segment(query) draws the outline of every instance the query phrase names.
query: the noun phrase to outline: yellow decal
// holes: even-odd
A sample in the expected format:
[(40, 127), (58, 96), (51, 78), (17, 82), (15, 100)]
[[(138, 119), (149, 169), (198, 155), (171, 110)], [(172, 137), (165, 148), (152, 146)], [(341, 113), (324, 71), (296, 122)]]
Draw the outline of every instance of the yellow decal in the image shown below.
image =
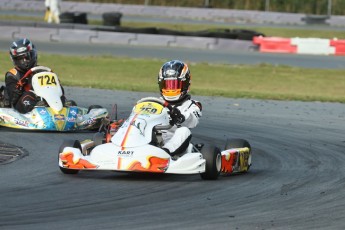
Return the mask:
[(163, 106), (157, 103), (153, 102), (144, 102), (137, 104), (134, 109), (135, 113), (140, 114), (161, 114), (163, 109)]
[(241, 148), (239, 152), (240, 152), (240, 162), (239, 164), (240, 168), (240, 172), (247, 171), (248, 171), (249, 161), (248, 163), (249, 157), (249, 148), (245, 147), (246, 148)]
[(49, 108), (46, 108), (50, 113), (51, 114), (53, 115), (54, 119), (55, 126), (57, 131), (63, 131), (65, 128), (65, 124), (66, 126), (69, 110), (68, 108), (64, 108), (60, 111), (57, 114), (52, 108), (48, 107)]
[(38, 82), (40, 86), (55, 86), (57, 85), (56, 78), (57, 78), (55, 73), (47, 72), (37, 73)]

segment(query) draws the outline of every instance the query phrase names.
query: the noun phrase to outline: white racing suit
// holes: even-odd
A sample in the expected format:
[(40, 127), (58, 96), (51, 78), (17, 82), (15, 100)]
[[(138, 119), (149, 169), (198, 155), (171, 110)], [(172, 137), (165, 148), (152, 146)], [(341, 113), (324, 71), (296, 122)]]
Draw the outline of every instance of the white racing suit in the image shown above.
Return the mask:
[(178, 125), (174, 125), (171, 129), (162, 131), (162, 136), (164, 143), (163, 148), (168, 149), (171, 155), (181, 154), (186, 150), (192, 137), (192, 133), (191, 133), (190, 129), (196, 127), (199, 122), (199, 119), (202, 115), (202, 107), (200, 102), (190, 99), (190, 97), (186, 97), (188, 98), (182, 101), (182, 102), (175, 105), (172, 104), (173, 107), (177, 106), (181, 113), (185, 117), (185, 121)]
[(60, 23), (60, 17), (59, 19), (60, 13), (60, 1), (62, 0), (45, 0), (45, 4), (46, 8), (49, 8), (50, 10), (48, 17), (47, 22), (50, 23), (54, 22), (58, 24)]

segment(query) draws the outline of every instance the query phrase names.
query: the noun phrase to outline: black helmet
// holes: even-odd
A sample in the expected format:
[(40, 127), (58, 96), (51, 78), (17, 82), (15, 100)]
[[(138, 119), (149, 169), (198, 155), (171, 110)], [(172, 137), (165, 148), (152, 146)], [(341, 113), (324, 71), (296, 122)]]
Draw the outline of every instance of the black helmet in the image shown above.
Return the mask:
[(37, 64), (37, 52), (35, 47), (29, 39), (24, 38), (13, 42), (10, 48), (10, 52), (9, 52), (13, 63), (16, 68), (24, 72), (26, 72)]
[(159, 72), (158, 78), (158, 82), (160, 90), (161, 95), (166, 101), (175, 102), (182, 99), (189, 91), (191, 80), (191, 75), (188, 66), (184, 62), (177, 60), (171, 60), (173, 61), (166, 62), (161, 68)]

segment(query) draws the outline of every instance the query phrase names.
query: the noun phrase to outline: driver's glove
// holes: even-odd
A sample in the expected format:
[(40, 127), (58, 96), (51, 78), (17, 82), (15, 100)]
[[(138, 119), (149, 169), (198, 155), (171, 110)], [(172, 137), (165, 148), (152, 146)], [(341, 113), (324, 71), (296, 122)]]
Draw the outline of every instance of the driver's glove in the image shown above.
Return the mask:
[(15, 90), (14, 90), (16, 93), (21, 92), (22, 93), (24, 85), (25, 84), (23, 84), (19, 82), (16, 84)]
[(172, 125), (176, 124), (180, 124), (184, 122), (185, 121), (185, 117), (177, 107), (174, 107), (170, 113), (171, 120), (170, 124)]
[(16, 89), (21, 90), (19, 91), (23, 91), (24, 86), (27, 84), (28, 84), (29, 80), (28, 78), (24, 78), (26, 79), (22, 79), (18, 81), (16, 85)]

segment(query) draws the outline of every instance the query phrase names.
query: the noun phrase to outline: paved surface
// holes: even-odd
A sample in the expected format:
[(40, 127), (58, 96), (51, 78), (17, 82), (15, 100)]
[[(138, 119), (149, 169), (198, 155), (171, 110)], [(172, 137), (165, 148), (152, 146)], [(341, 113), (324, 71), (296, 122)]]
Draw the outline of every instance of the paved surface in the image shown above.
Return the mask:
[[(204, 110), (200, 126), (193, 131), (193, 142), (201, 142), (211, 141), (222, 147), (227, 137), (248, 139), (253, 148), (253, 166), (248, 174), (222, 177), (217, 181), (202, 181), (199, 175), (168, 175), (132, 174), (108, 172), (85, 172), (72, 176), (63, 175), (58, 168), (57, 155), (59, 146), (64, 139), (84, 139), (92, 137), (92, 133), (55, 133), (23, 132), (0, 128), (0, 138), (1, 142), (24, 147), (28, 154), (24, 158), (9, 164), (0, 165), (0, 229), (12, 230), (61, 229), (199, 229), (345, 229), (345, 195), (343, 191), (345, 184), (344, 154), (345, 140), (344, 136), (345, 122), (344, 104), (335, 103), (267, 101), (208, 97), (195, 97), (203, 103)], [(114, 55), (164, 58), (177, 56), (194, 61), (205, 61), (207, 57), (212, 62), (234, 63), (238, 62), (251, 63), (265, 62), (292, 65), (317, 66), (323, 68), (339, 68), (344, 66), (343, 58), (315, 56), (269, 55), (248, 52), (213, 52), (178, 48), (174, 49), (141, 47), (115, 46), (110, 49), (102, 45), (95, 46), (64, 43), (53, 43), (37, 42), (41, 52), (67, 52), (73, 54), (85, 55), (107, 53)], [(149, 95), (144, 93), (72, 88), (66, 86), (66, 95), (76, 100), (79, 105), (101, 104), (110, 110), (113, 103), (117, 103), (120, 117), (127, 116), (132, 106), (138, 98)], [(7, 50), (10, 41), (2, 40), (0, 44), (0, 50)]]
[[(249, 174), (222, 177), (217, 181), (202, 181), (199, 175), (149, 175), (106, 172), (85, 172), (72, 176), (62, 174), (59, 170), (57, 160), (57, 151), (63, 139), (83, 139), (92, 137), (92, 133), (24, 133), (1, 129), (1, 140), (10, 144), (24, 146), (29, 155), (13, 163), (0, 166), (0, 228), (8, 230), (69, 229), (225, 229), (345, 229), (345, 195), (343, 191), (345, 184), (344, 154), (345, 140), (344, 136), (345, 122), (344, 105), (335, 103), (314, 103), (243, 100), (207, 97), (195, 97), (203, 103), (204, 111), (200, 126), (194, 130), (193, 141), (213, 141), (222, 148), (227, 137), (248, 139), (253, 148), (253, 165)], [(142, 93), (71, 88), (67, 88), (66, 93), (72, 97), (82, 106), (99, 103), (109, 108), (112, 103), (117, 102), (121, 116), (128, 115), (131, 107), (138, 98), (149, 95)]]

